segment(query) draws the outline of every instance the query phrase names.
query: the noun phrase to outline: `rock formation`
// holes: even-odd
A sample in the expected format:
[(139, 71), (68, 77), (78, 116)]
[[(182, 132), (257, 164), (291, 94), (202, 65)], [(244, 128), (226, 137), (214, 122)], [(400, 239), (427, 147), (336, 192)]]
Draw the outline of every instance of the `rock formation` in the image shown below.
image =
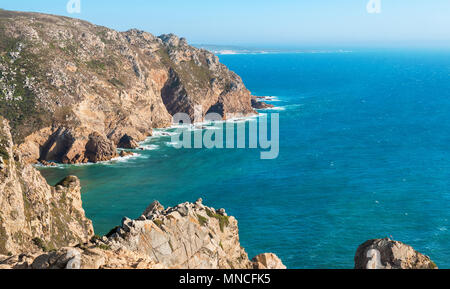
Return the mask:
[(19, 147), (26, 162), (34, 162), (39, 160), (69, 163), (80, 163), (88, 161), (100, 161), (114, 157), (116, 146), (122, 147), (121, 141), (125, 136), (137, 143), (152, 134), (152, 128), (171, 125), (171, 114), (186, 112), (194, 119), (194, 107), (201, 107), (204, 115), (208, 112), (217, 112), (225, 118), (228, 114), (250, 115), (255, 113), (251, 105), (251, 96), (239, 76), (229, 70), (210, 52), (189, 46), (186, 40), (170, 34), (156, 37), (146, 32), (135, 30), (119, 32), (76, 19), (36, 13), (29, 13), (0, 10), (0, 114), (11, 121), (13, 140)]
[(200, 199), (195, 203), (185, 203), (172, 208), (165, 209), (157, 202), (153, 203), (138, 220), (124, 219), (121, 226), (111, 233), (109, 240), (111, 248), (119, 248), (123, 247), (134, 252), (148, 257), (168, 268), (177, 268), (190, 269), (194, 268), (217, 269), (253, 268), (244, 249), (240, 246), (237, 222), (233, 217), (227, 215), (224, 210), (218, 210), (204, 206)]
[[(284, 268), (281, 262), (275, 255), (265, 258), (257, 257), (255, 263), (250, 262), (244, 249), (240, 246), (237, 222), (233, 217), (227, 215), (224, 209), (217, 210), (204, 206), (199, 199), (195, 204), (187, 203), (165, 210), (157, 201), (150, 205), (138, 220), (124, 219), (120, 227), (115, 228), (107, 237), (95, 237), (91, 221), (86, 218), (82, 206), (79, 179), (74, 176), (67, 177), (54, 187), (49, 186), (37, 170), (22, 160), (20, 150), (14, 145), (7, 120), (0, 116), (0, 213), (0, 268), (29, 268), (33, 269), (52, 268), (84, 268), (88, 269), (127, 268), (138, 268), (142, 269), (161, 268), (221, 269), (230, 268)], [(105, 140), (97, 135), (91, 135), (87, 151), (91, 146), (101, 146), (94, 157), (100, 160), (110, 143), (104, 144)]]
[(428, 257), (414, 250), (412, 247), (397, 241), (394, 241), (387, 238), (385, 239), (380, 239), (370, 240), (361, 245), (357, 250), (355, 257), (355, 269), (437, 269), (436, 264)]
[(253, 268), (258, 270), (265, 269), (287, 269), (285, 265), (282, 262), (275, 254), (271, 253), (264, 253), (266, 254), (261, 254), (252, 259), (253, 264)]
[(265, 102), (256, 99), (252, 99), (251, 102), (253, 108), (258, 109), (263, 109), (274, 108), (274, 105), (269, 104)]
[(88, 241), (94, 233), (91, 221), (86, 218), (82, 207), (80, 191), (80, 183), (77, 177), (68, 177), (55, 187), (50, 187), (40, 173), (22, 160), (20, 154), (15, 148), (13, 144), (7, 121), (0, 116), (0, 217), (0, 254), (8, 255), (40, 250), (50, 250), (61, 247), (74, 245)]

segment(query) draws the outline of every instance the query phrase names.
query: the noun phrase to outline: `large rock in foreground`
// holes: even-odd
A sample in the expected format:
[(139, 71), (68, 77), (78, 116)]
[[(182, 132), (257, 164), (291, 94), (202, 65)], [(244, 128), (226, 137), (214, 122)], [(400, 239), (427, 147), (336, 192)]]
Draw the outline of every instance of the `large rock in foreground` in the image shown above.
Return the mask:
[(385, 239), (376, 239), (367, 241), (358, 248), (355, 257), (355, 269), (437, 269), (436, 264), (428, 257), (416, 251), (410, 246), (397, 241), (394, 241), (387, 238)]
[(0, 116), (0, 244), (0, 254), (9, 255), (42, 250), (46, 251), (55, 249), (65, 246), (71, 246), (88, 241), (93, 234), (93, 229), (91, 221), (85, 217), (80, 194), (80, 181), (75, 177), (68, 177), (55, 187), (49, 186), (46, 181), (37, 170), (23, 162), (20, 155), (16, 150), (13, 144), (7, 121)]
[(150, 205), (144, 213), (138, 220), (124, 219), (121, 226), (110, 234), (108, 244), (113, 249), (123, 248), (147, 257), (167, 268), (196, 269), (249, 269), (254, 267), (271, 269), (280, 268), (286, 268), (276, 256), (272, 254), (269, 261), (265, 262), (268, 258), (257, 258), (256, 263), (265, 265), (256, 265), (250, 261), (246, 252), (240, 245), (237, 222), (235, 218), (227, 215), (224, 209), (217, 210), (203, 205), (201, 199), (194, 203), (185, 203), (172, 208), (164, 209), (157, 201)]

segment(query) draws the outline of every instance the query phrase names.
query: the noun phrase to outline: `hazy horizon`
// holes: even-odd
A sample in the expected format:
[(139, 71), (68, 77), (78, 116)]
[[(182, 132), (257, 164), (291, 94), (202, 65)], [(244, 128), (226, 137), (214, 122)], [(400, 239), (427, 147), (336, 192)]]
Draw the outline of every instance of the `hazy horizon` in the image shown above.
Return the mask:
[(379, 0), (381, 4), (381, 13), (370, 13), (367, 9), (368, 0), (353, 0), (341, 1), (323, 0), (317, 1), (287, 0), (275, 1), (261, 0), (257, 2), (252, 0), (242, 3), (236, 0), (218, 3), (199, 0), (189, 1), (174, 0), (156, 3), (152, 1), (134, 0), (123, 2), (111, 0), (99, 0), (95, 1), (81, 0), (81, 13), (69, 13), (67, 9), (68, 0), (29, 1), (25, 0), (6, 1), (0, 0), (0, 9), (47, 13), (77, 18), (121, 31), (135, 28), (147, 31), (155, 35), (170, 33), (186, 38), (190, 44), (246, 46), (253, 47), (318, 48), (333, 47), (337, 48), (356, 47), (450, 47), (450, 38), (448, 34), (450, 29), (450, 1), (442, 0), (421, 1), (417, 0)]

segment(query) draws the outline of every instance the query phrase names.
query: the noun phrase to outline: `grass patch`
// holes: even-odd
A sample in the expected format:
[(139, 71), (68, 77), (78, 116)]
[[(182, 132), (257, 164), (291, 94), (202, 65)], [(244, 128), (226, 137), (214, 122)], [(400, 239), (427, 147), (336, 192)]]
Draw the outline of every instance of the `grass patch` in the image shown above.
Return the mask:
[(37, 237), (33, 239), (32, 240), (32, 241), (36, 246), (42, 250), (42, 251), (47, 252), (55, 251), (55, 249), (51, 247), (47, 246), (43, 240)]
[(109, 251), (107, 250), (111, 250), (111, 247), (108, 245), (104, 244), (100, 244), (96, 246), (98, 248), (102, 250)]
[(98, 60), (92, 60), (88, 62), (86, 64), (88, 68), (97, 72), (102, 71), (104, 71), (106, 67), (106, 64)]
[(159, 220), (160, 219), (156, 219), (152, 221), (157, 225), (157, 226), (161, 228), (163, 224), (163, 221)]
[(206, 209), (206, 212), (208, 216), (212, 218), (215, 218), (219, 221), (219, 225), (222, 232), (224, 232), (224, 228), (228, 226), (229, 224), (229, 218), (228, 216), (224, 216), (211, 211), (212, 210)]
[(206, 226), (208, 224), (208, 220), (207, 218), (200, 215), (197, 215), (198, 222), (199, 222), (201, 226)]
[(4, 158), (2, 159), (5, 160), (9, 160), (9, 155), (7, 149), (0, 145), (0, 157)]

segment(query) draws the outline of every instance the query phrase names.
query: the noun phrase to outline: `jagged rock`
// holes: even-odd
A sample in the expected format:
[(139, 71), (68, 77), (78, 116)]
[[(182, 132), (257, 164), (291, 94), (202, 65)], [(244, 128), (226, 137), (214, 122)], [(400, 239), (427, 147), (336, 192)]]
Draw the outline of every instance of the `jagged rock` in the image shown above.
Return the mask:
[[(251, 106), (251, 95), (242, 82), (241, 78), (221, 64), (216, 56), (208, 51), (189, 46), (186, 40), (173, 35), (163, 35), (159, 37), (135, 29), (125, 32), (119, 32), (76, 19), (36, 13), (15, 12), (0, 10), (0, 44), (11, 49), (0, 60), (0, 74), (9, 76), (0, 79), (0, 88), (5, 87), (4, 93), (7, 100), (0, 102), (0, 115), (7, 115), (9, 120), (14, 123), (12, 134), (26, 162), (33, 163), (39, 160), (73, 163), (106, 160), (115, 156), (109, 149), (100, 154), (97, 150), (85, 151), (90, 135), (95, 132), (117, 145), (125, 134), (138, 143), (152, 134), (152, 128), (169, 126), (172, 121), (171, 115), (180, 112), (188, 113), (194, 121), (194, 108), (199, 105), (203, 110), (202, 117), (208, 112), (218, 112), (225, 118), (230, 114), (247, 115), (256, 113)], [(28, 94), (26, 99), (20, 94), (22, 90)]]
[(6, 257), (8, 256), (0, 256), (0, 269), (165, 269), (162, 265), (156, 263), (144, 256), (138, 255), (130, 251), (124, 249), (112, 250), (104, 243), (98, 244), (91, 244), (78, 248), (70, 247), (47, 253), (21, 254), (20, 256)]
[[(204, 206), (200, 198), (195, 204), (184, 203), (172, 208), (165, 209), (157, 200), (149, 206), (138, 220), (124, 218), (120, 227), (114, 228), (105, 238), (94, 237), (92, 222), (86, 218), (82, 207), (80, 181), (76, 176), (68, 176), (54, 187), (50, 187), (38, 171), (20, 158), (15, 158), (17, 152), (13, 143), (8, 122), (0, 116), (0, 152), (4, 167), (0, 174), (0, 269), (58, 269), (161, 268), (219, 269), (264, 267), (269, 268), (281, 267), (275, 256), (257, 257), (256, 265), (249, 260), (246, 251), (240, 246), (237, 222), (234, 217), (228, 216), (224, 209), (217, 210)], [(93, 146), (100, 153), (104, 152), (103, 138), (97, 134), (91, 139), (99, 139)]]
[(89, 161), (95, 163), (102, 161), (106, 161), (111, 159), (117, 157), (117, 153), (116, 148), (113, 142), (98, 133), (94, 132), (89, 136), (89, 140), (86, 145), (86, 150), (85, 154)]
[(140, 146), (139, 145), (133, 138), (126, 134), (120, 139), (120, 140), (117, 146), (118, 148), (129, 149), (135, 149)]
[[(119, 229), (109, 237), (109, 243), (114, 250), (122, 248), (147, 257), (167, 268), (214, 269), (226, 269), (235, 268), (248, 269), (256, 266), (249, 260), (246, 251), (240, 246), (237, 222), (234, 217), (228, 217), (223, 210), (221, 215), (212, 208), (205, 207), (200, 199), (195, 203), (185, 203), (172, 208), (164, 209), (160, 203), (155, 201), (144, 212), (142, 217), (134, 221), (126, 218)], [(257, 257), (258, 266), (262, 268), (263, 264), (268, 268), (283, 268), (282, 262), (273, 254)]]
[(121, 151), (119, 154), (120, 157), (124, 157), (133, 155), (134, 154), (133, 152), (125, 151)]
[(257, 100), (258, 99), (252, 99), (251, 102), (253, 108), (258, 109), (263, 109), (274, 108), (274, 105), (269, 104), (265, 102)]
[(266, 254), (261, 254), (252, 259), (254, 269), (287, 269), (285, 265), (282, 262), (275, 254), (269, 253), (264, 253)]
[(7, 255), (59, 248), (65, 246), (71, 246), (88, 241), (93, 234), (92, 222), (86, 218), (82, 205), (79, 180), (75, 177), (69, 177), (58, 184), (56, 188), (50, 187), (40, 173), (30, 165), (23, 163), (21, 159), (16, 160), (12, 158), (16, 153), (10, 132), (8, 122), (0, 115), (0, 153), (3, 157), (5, 166), (0, 176), (0, 254)]
[(358, 248), (355, 257), (355, 269), (437, 269), (436, 264), (428, 257), (414, 250), (412, 247), (397, 241), (394, 241), (386, 238), (384, 239), (376, 239), (367, 241)]

